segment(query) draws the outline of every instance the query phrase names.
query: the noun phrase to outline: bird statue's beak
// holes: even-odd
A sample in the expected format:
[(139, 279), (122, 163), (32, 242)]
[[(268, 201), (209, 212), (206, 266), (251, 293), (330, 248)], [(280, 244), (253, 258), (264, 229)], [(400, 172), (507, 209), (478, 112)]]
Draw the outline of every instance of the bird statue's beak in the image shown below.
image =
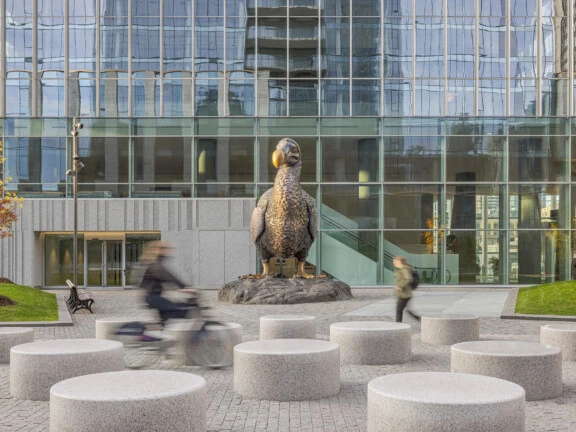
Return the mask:
[(273, 152), (272, 159), (273, 164), (277, 169), (285, 163), (285, 155), (283, 151), (279, 149), (277, 149)]

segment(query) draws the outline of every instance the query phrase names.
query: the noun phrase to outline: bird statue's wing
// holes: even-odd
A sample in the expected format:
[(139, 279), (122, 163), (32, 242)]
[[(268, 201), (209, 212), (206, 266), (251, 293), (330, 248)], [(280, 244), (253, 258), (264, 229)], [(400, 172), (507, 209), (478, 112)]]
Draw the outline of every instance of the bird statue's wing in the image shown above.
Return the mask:
[(250, 232), (252, 241), (255, 243), (265, 231), (265, 215), (266, 209), (268, 205), (268, 201), (272, 191), (272, 188), (263, 194), (259, 201), (257, 207), (253, 211), (250, 224)]
[(309, 234), (310, 234), (313, 241), (315, 240), (317, 231), (317, 213), (315, 208), (315, 204), (314, 200), (310, 195), (303, 191), (304, 200), (305, 200), (307, 208), (309, 220), (308, 227)]

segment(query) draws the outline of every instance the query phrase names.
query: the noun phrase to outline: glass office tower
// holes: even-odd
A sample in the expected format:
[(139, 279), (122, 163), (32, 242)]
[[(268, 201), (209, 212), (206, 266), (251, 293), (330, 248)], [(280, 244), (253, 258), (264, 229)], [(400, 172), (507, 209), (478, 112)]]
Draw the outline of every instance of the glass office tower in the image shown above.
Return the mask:
[(2, 0), (0, 42), (7, 48), (0, 53), (0, 116), (11, 189), (30, 199), (62, 199), (71, 197), (70, 179), (65, 174), (71, 158), (69, 133), (72, 116), (83, 117), (79, 154), (86, 166), (79, 176), (81, 197), (119, 200), (259, 197), (275, 180), (270, 156), (279, 138), (290, 135), (300, 143), (304, 159), (303, 187), (316, 199), (321, 230), (309, 261), (320, 270), (354, 285), (384, 285), (393, 283), (392, 256), (403, 255), (419, 270), (425, 284), (534, 284), (573, 278), (576, 253), (576, 194), (572, 136), (576, 134), (574, 78), (574, 1), (570, 0)]

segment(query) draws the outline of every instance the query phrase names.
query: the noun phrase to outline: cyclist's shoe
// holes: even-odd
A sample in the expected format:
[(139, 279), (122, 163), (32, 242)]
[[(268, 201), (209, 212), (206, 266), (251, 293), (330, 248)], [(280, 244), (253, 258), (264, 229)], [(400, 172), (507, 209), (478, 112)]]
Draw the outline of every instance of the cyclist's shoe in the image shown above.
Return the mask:
[(152, 336), (149, 335), (145, 333), (143, 333), (140, 337), (140, 341), (145, 342), (150, 342), (161, 341), (162, 339)]

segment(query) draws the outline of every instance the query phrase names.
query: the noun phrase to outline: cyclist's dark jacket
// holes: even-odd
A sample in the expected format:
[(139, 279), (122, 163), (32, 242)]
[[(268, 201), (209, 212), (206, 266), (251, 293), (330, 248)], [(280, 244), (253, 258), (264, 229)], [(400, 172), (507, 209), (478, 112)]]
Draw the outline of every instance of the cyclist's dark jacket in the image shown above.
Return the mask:
[(162, 262), (162, 259), (158, 259), (150, 264), (145, 272), (140, 286), (146, 290), (146, 295), (161, 295), (163, 290), (163, 283), (170, 283), (175, 285), (179, 288), (183, 288), (187, 286), (165, 268)]

